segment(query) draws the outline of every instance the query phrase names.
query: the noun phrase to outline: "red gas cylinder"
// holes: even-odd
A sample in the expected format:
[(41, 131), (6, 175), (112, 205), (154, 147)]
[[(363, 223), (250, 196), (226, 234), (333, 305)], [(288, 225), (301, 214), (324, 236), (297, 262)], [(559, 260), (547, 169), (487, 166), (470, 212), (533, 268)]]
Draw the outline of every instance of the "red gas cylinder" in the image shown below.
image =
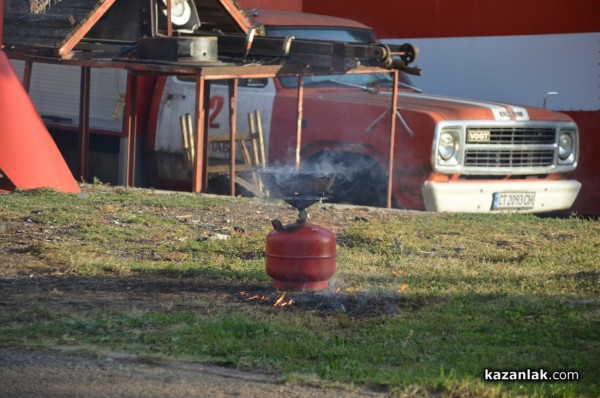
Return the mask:
[(329, 279), (334, 275), (336, 268), (336, 239), (334, 234), (323, 228), (312, 224), (300, 223), (285, 227), (279, 223), (279, 228), (274, 221), (275, 229), (269, 233), (266, 239), (266, 272), (274, 281), (274, 286), (281, 290), (286, 288), (299, 289), (320, 290), (327, 287)]

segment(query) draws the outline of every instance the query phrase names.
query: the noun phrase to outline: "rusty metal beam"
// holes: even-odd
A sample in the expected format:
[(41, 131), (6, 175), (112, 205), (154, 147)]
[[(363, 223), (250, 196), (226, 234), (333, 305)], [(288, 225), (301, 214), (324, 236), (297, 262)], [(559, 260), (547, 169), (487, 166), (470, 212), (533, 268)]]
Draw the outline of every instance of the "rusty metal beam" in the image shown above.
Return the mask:
[(210, 122), (209, 113), (210, 107), (210, 103), (211, 89), (212, 85), (210, 81), (205, 81), (204, 98), (204, 124), (203, 128), (204, 134), (204, 140), (203, 147), (204, 149), (202, 161), (203, 161), (203, 180), (202, 191), (206, 192), (208, 185), (208, 171), (209, 147), (208, 143)]
[(206, 83), (201, 69), (196, 70), (195, 116), (194, 119), (195, 138), (194, 142), (195, 146), (195, 153), (192, 172), (192, 192), (200, 192), (205, 190), (207, 176), (206, 174), (207, 168), (205, 152), (206, 147), (205, 143), (206, 133), (205, 129), (206, 113), (206, 103), (205, 99), (206, 95), (205, 91), (206, 87)]
[(60, 57), (68, 57), (70, 53), (89, 31), (115, 2), (117, 0), (105, 0), (101, 4), (81, 26), (58, 48), (57, 52)]
[(89, 169), (89, 152), (90, 130), (90, 114), (89, 110), (90, 106), (90, 80), (91, 72), (89, 67), (81, 67), (80, 93), (79, 114), (79, 128), (80, 132), (78, 153), (79, 157), (79, 180), (83, 182), (87, 182)]
[(295, 164), (296, 171), (300, 168), (301, 158), (302, 131), (303, 107), (304, 80), (303, 75), (298, 75), (298, 83), (297, 106), (297, 120), (296, 141)]
[(229, 100), (230, 114), (230, 134), (229, 138), (230, 152), (230, 163), (229, 167), (230, 175), (230, 195), (235, 196), (235, 179), (236, 167), (236, 145), (237, 123), (237, 101), (238, 83), (238, 79), (233, 79), (229, 85), (229, 94), (230, 102)]
[(388, 162), (388, 172), (387, 195), (387, 208), (392, 208), (392, 200), (393, 178), (395, 142), (396, 122), (396, 112), (398, 100), (398, 93), (399, 73), (397, 69), (392, 72), (393, 76), (393, 83), (392, 100), (389, 115), (390, 113), (390, 144)]
[(173, 35), (173, 31), (172, 20), (171, 21), (172, 15), (172, 2), (169, 0), (165, 3), (167, 3), (167, 16), (166, 14), (167, 21), (167, 36), (170, 37)]
[[(62, 59), (44, 56), (19, 50), (4, 49), (9, 59), (17, 59), (27, 61), (53, 64), (83, 66), (89, 66), (95, 68), (118, 68), (136, 71), (143, 74), (168, 75), (174, 75), (178, 74), (191, 76), (195, 76), (197, 70), (201, 70), (205, 80), (224, 80), (236, 78), (267, 78), (283, 76), (297, 76), (301, 73), (306, 76), (313, 75), (325, 75), (332, 74), (326, 71), (308, 70), (298, 65), (230, 65), (216, 66), (192, 65), (183, 63), (177, 64), (162, 64), (138, 63), (125, 60), (106, 58), (77, 58), (81, 54), (77, 54), (71, 59)], [(344, 74), (390, 73), (389, 69), (373, 66), (357, 66), (357, 68), (345, 71)]]
[(246, 34), (253, 28), (251, 21), (244, 15), (242, 10), (237, 7), (235, 2), (230, 0), (217, 0), (226, 11), (228, 15), (232, 17), (232, 18), (242, 31)]

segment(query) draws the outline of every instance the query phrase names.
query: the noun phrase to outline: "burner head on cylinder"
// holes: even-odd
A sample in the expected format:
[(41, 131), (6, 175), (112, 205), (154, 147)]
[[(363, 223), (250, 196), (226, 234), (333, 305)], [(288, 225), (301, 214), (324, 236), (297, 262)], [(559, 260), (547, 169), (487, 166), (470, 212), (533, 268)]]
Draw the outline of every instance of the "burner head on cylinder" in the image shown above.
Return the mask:
[(283, 200), (300, 211), (304, 210), (313, 204), (323, 199), (327, 199), (326, 195), (333, 183), (335, 178), (335, 173), (303, 170), (291, 170), (283, 168), (279, 169), (264, 170), (260, 172), (263, 182), (267, 188), (274, 196)]

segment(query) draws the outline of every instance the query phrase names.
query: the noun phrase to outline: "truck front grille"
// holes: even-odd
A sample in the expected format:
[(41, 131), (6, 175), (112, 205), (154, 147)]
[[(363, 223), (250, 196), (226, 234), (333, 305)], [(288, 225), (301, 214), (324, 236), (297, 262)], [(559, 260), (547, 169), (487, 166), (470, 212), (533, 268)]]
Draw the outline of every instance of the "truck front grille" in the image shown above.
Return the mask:
[(470, 167), (484, 167), (488, 168), (507, 167), (543, 167), (552, 165), (554, 157), (554, 150), (550, 149), (538, 150), (516, 149), (512, 150), (508, 149), (500, 150), (489, 150), (467, 149), (465, 152), (465, 166)]
[(556, 129), (552, 127), (538, 126), (499, 126), (489, 127), (468, 127), (464, 156), (464, 165), (468, 168), (502, 169), (512, 168), (516, 169), (548, 167), (553, 166), (555, 151)]
[[(578, 130), (575, 123), (568, 121), (546, 121), (524, 120), (520, 121), (488, 120), (449, 120), (437, 122), (432, 158), (434, 172), (472, 177), (483, 176), (487, 178), (497, 176), (538, 176), (553, 173), (567, 173), (576, 169), (578, 154)], [(569, 154), (568, 144), (572, 141), (573, 149)], [(559, 148), (563, 151), (561, 159), (559, 155)], [(564, 146), (560, 148), (560, 139)]]
[(471, 127), (467, 129), (467, 137), (469, 133), (475, 131), (484, 131), (489, 132), (489, 141), (485, 142), (485, 144), (502, 144), (525, 145), (539, 145), (554, 144), (556, 137), (556, 129), (551, 127), (505, 127), (479, 128)]

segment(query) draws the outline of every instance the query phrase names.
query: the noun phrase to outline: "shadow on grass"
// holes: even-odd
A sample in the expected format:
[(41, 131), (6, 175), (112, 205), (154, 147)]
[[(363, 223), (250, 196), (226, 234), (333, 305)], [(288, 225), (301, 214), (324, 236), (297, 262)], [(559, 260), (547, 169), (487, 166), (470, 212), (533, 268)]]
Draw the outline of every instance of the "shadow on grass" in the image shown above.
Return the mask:
[[(79, 333), (91, 333), (93, 339), (101, 339), (107, 332), (117, 341), (130, 324), (132, 338), (148, 350), (184, 353), (203, 356), (235, 366), (242, 362), (254, 365), (264, 361), (285, 372), (315, 373), (321, 378), (345, 382), (370, 383), (391, 387), (421, 382), (430, 389), (435, 383), (464, 382), (483, 379), (483, 369), (534, 369), (579, 371), (582, 379), (568, 385), (556, 382), (539, 390), (549, 394), (595, 393), (599, 391), (594, 377), (600, 370), (598, 362), (598, 301), (575, 302), (558, 296), (509, 293), (505, 292), (484, 294), (470, 293), (422, 296), (358, 291), (324, 291), (318, 292), (278, 291), (268, 282), (248, 282), (212, 279), (202, 276), (166, 276), (159, 273), (141, 273), (127, 276), (66, 277), (39, 276), (0, 280), (2, 319), (14, 327), (32, 328), (50, 321), (67, 328), (79, 325), (74, 319), (90, 317), (88, 328), (73, 334), (86, 341)], [(283, 353), (293, 356), (296, 361), (281, 363)], [(517, 391), (520, 383), (505, 383), (509, 391)], [(96, 310), (103, 310), (102, 320), (93, 320)], [(528, 384), (525, 391), (534, 392), (538, 385)], [(188, 347), (179, 343), (190, 340), (193, 344)], [(275, 303), (290, 303), (284, 308)], [(448, 372), (440, 377), (440, 368)], [(271, 318), (274, 313), (286, 315)], [(455, 387), (444, 386), (444, 392)]]
[[(318, 315), (343, 314), (362, 317), (392, 315), (406, 311), (414, 311), (440, 300), (434, 297), (406, 297), (399, 293), (391, 293), (329, 288), (321, 291), (277, 290), (270, 281), (260, 282), (244, 280), (220, 279), (216, 276), (189, 272), (175, 275), (164, 270), (139, 272), (126, 276), (42, 276), (31, 274), (15, 279), (0, 279), (0, 290), (3, 294), (2, 306), (9, 311), (23, 309), (36, 305), (53, 309), (60, 308), (60, 312), (96, 309), (119, 310), (130, 308), (141, 310), (159, 311), (170, 305), (180, 311), (209, 308), (213, 311), (227, 311), (232, 306), (246, 305), (250, 308), (269, 311), (276, 307), (288, 306), (291, 311), (311, 312)], [(285, 305), (280, 305), (285, 294)]]

